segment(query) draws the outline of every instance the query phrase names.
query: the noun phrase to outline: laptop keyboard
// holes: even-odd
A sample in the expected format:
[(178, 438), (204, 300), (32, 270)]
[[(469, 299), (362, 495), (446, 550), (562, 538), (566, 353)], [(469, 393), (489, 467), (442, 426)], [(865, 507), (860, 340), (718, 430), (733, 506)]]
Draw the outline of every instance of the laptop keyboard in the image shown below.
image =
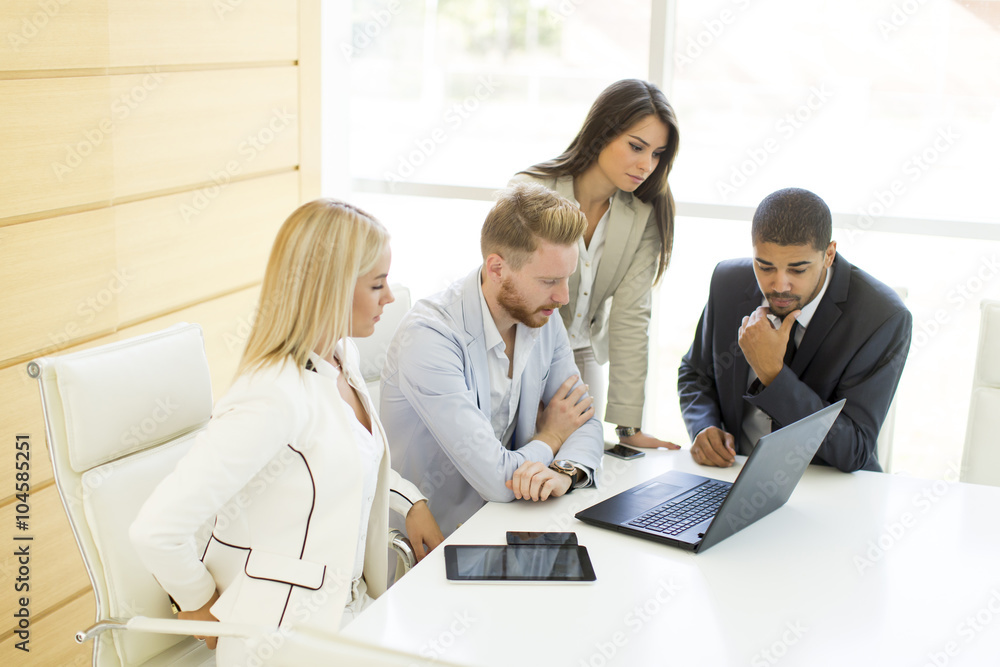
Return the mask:
[(677, 535), (689, 528), (713, 516), (721, 506), (732, 485), (714, 481), (709, 481), (695, 489), (695, 493), (679, 502), (671, 501), (653, 508), (627, 523), (631, 526), (667, 535)]

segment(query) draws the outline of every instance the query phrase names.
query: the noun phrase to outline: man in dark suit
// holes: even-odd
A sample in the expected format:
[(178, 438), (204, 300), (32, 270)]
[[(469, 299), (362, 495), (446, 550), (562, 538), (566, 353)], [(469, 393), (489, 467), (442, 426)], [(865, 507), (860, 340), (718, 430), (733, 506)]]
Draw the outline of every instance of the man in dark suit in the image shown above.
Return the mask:
[(752, 221), (753, 258), (724, 261), (716, 267), (705, 307), (692, 346), (680, 364), (678, 383), (681, 410), (692, 441), (691, 456), (702, 465), (730, 466), (736, 453), (749, 454), (760, 437), (846, 397), (846, 404), (812, 462), (830, 465), (847, 472), (861, 469), (879, 471), (875, 443), (899, 381), (909, 349), (913, 318), (894, 291), (837, 254), (830, 210), (820, 197), (806, 190), (791, 188), (772, 193), (758, 206)]

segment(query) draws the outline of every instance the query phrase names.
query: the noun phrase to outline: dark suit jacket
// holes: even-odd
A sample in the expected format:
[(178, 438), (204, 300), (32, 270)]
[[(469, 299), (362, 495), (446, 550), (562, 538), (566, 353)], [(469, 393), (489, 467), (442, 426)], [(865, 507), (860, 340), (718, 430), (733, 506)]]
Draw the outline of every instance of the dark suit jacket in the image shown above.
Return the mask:
[(742, 319), (763, 303), (750, 258), (720, 262), (713, 275), (708, 302), (703, 312), (694, 341), (679, 368), (678, 389), (682, 414), (692, 441), (705, 427), (716, 426), (734, 435), (738, 444), (745, 405), (752, 404), (772, 418), (774, 429), (794, 422), (844, 397), (848, 401), (812, 462), (831, 465), (848, 472), (861, 469), (879, 471), (875, 442), (899, 381), (909, 349), (913, 318), (894, 291), (836, 254), (832, 281), (818, 306), (789, 367), (784, 366), (773, 383), (751, 396), (746, 389), (750, 367), (736, 340)]

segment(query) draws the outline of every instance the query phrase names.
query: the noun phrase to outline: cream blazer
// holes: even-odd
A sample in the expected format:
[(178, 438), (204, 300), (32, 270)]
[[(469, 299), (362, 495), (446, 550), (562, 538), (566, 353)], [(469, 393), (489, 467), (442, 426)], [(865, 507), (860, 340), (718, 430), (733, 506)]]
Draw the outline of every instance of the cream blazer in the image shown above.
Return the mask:
[[(210, 611), (221, 620), (273, 627), (301, 624), (336, 632), (350, 595), (362, 504), (361, 460), (347, 420), (355, 418), (337, 390), (337, 369), (314, 354), (309, 357), (316, 372), (297, 368), (289, 362), (240, 377), (215, 407), (211, 421), (172, 473), (153, 491), (131, 528), (130, 536), (143, 563), (184, 611), (201, 608), (218, 588), (221, 595)], [(339, 356), (348, 379), (358, 392), (384, 447), (366, 538), (364, 574), (369, 596), (378, 597), (386, 588), (390, 486), (397, 490), (392, 495), (414, 502), (425, 498), (392, 470), (385, 436), (360, 373), (359, 352), (352, 341), (341, 342)], [(215, 526), (204, 553), (196, 547), (195, 534), (215, 516)], [(400, 501), (393, 509), (408, 509), (410, 502)]]
[[(644, 203), (630, 193), (619, 191), (615, 196), (610, 210), (605, 245), (596, 276), (588, 314), (592, 349), (599, 364), (610, 362), (608, 396), (604, 421), (625, 426), (641, 426), (645, 394), (649, 344), (648, 329), (651, 316), (651, 291), (659, 254), (660, 242), (651, 204)], [(520, 172), (511, 180), (511, 184), (521, 181), (538, 183), (556, 192), (579, 206), (574, 194), (572, 176), (544, 179)], [(579, 265), (569, 281), (569, 305), (559, 310), (568, 329), (579, 290), (580, 273)]]

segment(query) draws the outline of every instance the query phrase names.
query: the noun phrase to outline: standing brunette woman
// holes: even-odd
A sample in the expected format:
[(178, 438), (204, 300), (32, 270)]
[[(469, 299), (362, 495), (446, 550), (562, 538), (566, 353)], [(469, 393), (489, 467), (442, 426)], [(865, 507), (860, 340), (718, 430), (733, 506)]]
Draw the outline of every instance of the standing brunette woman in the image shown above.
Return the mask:
[[(180, 618), (255, 624), (272, 629), (297, 624), (335, 632), (386, 589), (389, 506), (406, 516), (409, 535), (419, 558), (444, 539), (420, 492), (391, 469), (385, 437), (361, 375), (359, 353), (348, 336), (371, 336), (384, 306), (394, 300), (386, 281), (390, 260), (387, 230), (373, 218), (356, 207), (334, 200), (317, 200), (296, 209), (279, 230), (264, 277), (258, 311), (233, 386), (216, 405), (210, 422), (172, 473), (153, 491), (131, 528), (131, 538), (143, 562), (181, 609)], [(217, 665), (244, 664), (249, 646), (240, 639), (224, 638), (218, 641)], [(204, 552), (195, 549), (195, 534), (214, 517), (214, 529)]]
[[(654, 84), (630, 78), (610, 85), (594, 102), (579, 132), (562, 155), (518, 173), (513, 180), (537, 181), (578, 204), (589, 222), (580, 244), (580, 264), (570, 280), (570, 304), (560, 309), (582, 377), (599, 406), (607, 395), (606, 421), (617, 424), (616, 432), (623, 443), (634, 446), (679, 448), (641, 431), (649, 348), (648, 327), (651, 314), (651, 290), (669, 264), (673, 238), (674, 203), (667, 179), (678, 149), (679, 138), (674, 111), (662, 92)], [(608, 387), (604, 383), (602, 365), (610, 361)]]

